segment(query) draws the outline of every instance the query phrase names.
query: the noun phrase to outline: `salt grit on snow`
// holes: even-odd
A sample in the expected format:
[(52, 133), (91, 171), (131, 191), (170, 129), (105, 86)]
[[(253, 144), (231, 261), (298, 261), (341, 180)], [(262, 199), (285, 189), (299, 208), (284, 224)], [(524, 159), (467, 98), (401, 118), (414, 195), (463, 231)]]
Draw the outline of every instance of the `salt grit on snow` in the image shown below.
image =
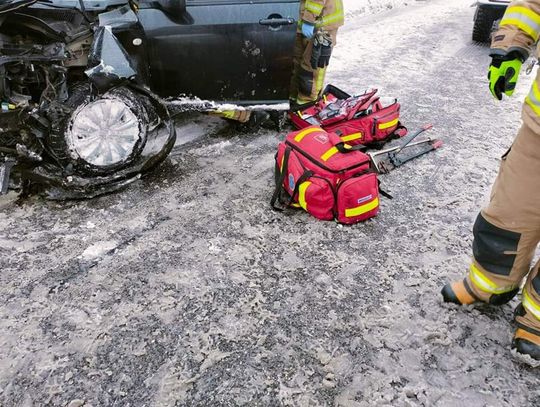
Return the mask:
[[(330, 67), (328, 82), (351, 92), (373, 86), (401, 101), (403, 123), (413, 129), (429, 120), (434, 124), (433, 136), (446, 141), (441, 149), (380, 178), (394, 200), (381, 200), (381, 216), (350, 228), (319, 221), (302, 212), (278, 213), (270, 210), (275, 148), (284, 135), (266, 129), (254, 134), (216, 134), (219, 119), (201, 115), (189, 115), (187, 129), (194, 132), (199, 125), (201, 138), (181, 140), (163, 166), (123, 191), (88, 201), (50, 203), (35, 198), (17, 204), (15, 194), (0, 198), (0, 406), (128, 406), (306, 406), (369, 407), (540, 406), (539, 373), (511, 355), (512, 313), (519, 299), (501, 307), (459, 307), (442, 303), (440, 289), (445, 282), (463, 277), (471, 256), (472, 224), (496, 176), (501, 156), (509, 147), (520, 124), (520, 109), (534, 76), (521, 75), (514, 97), (495, 103), (486, 84), (489, 48), (471, 42), (473, 0), (433, 0), (408, 3), (391, 11), (373, 14), (376, 5), (393, 4), (344, 0), (350, 7)], [(90, 259), (78, 258), (85, 250)]]

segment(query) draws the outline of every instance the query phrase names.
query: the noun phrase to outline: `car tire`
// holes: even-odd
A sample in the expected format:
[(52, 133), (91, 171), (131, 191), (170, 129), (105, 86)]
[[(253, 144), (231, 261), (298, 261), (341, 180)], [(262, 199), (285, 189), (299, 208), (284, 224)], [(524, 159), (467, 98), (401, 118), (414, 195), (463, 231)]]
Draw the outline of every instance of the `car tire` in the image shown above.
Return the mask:
[(47, 139), (47, 149), (68, 175), (73, 174), (84, 176), (101, 176), (108, 175), (127, 167), (138, 158), (147, 140), (147, 134), (151, 119), (155, 112), (148, 98), (127, 87), (114, 88), (99, 97), (89, 83), (81, 83), (74, 86), (65, 105), (70, 113), (60, 116), (54, 123)]
[(475, 16), (473, 29), (472, 36), (472, 40), (476, 42), (483, 43), (489, 42), (491, 38), (492, 29), (495, 21), (500, 17), (500, 13), (490, 8), (484, 7), (478, 7)]

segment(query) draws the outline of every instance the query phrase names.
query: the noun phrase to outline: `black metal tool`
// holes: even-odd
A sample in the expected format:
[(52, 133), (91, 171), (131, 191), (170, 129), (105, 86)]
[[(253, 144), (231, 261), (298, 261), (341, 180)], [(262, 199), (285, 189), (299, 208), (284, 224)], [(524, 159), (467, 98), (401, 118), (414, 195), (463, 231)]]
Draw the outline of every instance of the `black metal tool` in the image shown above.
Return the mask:
[(413, 142), (420, 134), (432, 128), (432, 124), (428, 124), (410, 135), (404, 137), (399, 145), (397, 146), (380, 151), (366, 153), (369, 155), (373, 165), (378, 173), (383, 174), (390, 172), (393, 169), (402, 165), (407, 162), (419, 157), (442, 146), (442, 140), (430, 138)]

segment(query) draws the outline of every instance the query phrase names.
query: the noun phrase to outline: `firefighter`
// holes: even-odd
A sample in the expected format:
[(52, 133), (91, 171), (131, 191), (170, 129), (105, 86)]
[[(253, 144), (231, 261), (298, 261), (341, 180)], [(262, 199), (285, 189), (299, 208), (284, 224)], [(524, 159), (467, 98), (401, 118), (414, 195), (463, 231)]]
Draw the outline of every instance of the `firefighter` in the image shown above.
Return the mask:
[[(342, 0), (301, 0), (300, 9), (300, 17), (296, 36), (293, 73), (291, 79), (290, 98), (292, 107), (314, 101), (319, 97), (324, 85), (324, 81), (332, 50), (336, 42), (338, 28), (344, 24), (344, 10)], [(268, 112), (260, 111), (231, 110), (212, 114), (239, 123), (238, 129), (252, 131), (272, 118), (274, 122), (279, 122), (279, 117), (273, 118)]]
[(344, 12), (342, 0), (302, 0), (300, 7), (300, 19), (297, 32), (295, 47), (294, 68), (291, 83), (291, 101), (293, 105), (306, 103), (316, 100), (319, 96), (323, 88), (327, 67), (332, 49), (336, 42), (338, 28), (344, 24)]
[[(511, 346), (518, 352), (540, 361), (540, 261), (531, 269), (531, 262), (540, 239), (540, 74), (538, 73), (521, 111), (523, 123), (510, 150), (503, 158), (497, 178), (494, 184), (488, 206), (480, 212), (474, 225), (473, 258), (469, 272), (464, 279), (446, 285), (442, 290), (444, 301), (460, 304), (470, 304), (480, 302), (496, 305), (505, 304), (517, 295), (522, 279), (527, 276), (520, 303), (513, 315), (518, 326)], [(488, 75), (491, 93), (500, 101), (504, 95), (511, 96), (514, 91), (522, 63), (528, 58), (530, 48), (540, 37), (540, 0), (516, 0), (509, 5), (492, 42), (491, 55), (492, 59)]]

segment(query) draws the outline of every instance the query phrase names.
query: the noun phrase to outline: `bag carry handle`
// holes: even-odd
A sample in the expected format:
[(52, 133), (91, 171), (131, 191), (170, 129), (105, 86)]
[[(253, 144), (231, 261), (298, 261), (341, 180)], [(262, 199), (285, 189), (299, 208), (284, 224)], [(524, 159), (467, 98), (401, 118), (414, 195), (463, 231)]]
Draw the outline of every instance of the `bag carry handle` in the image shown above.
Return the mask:
[(327, 133), (330, 143), (341, 153), (349, 153), (355, 151), (367, 151), (367, 146), (360, 144), (353, 146), (347, 144), (340, 138), (344, 134), (339, 130), (331, 133)]
[[(376, 106), (380, 98), (378, 98), (380, 97), (375, 95), (377, 91), (378, 90), (374, 90), (369, 96), (369, 98), (360, 100), (350, 111), (347, 118), (348, 120), (352, 120), (356, 114), (360, 111), (366, 110), (370, 107), (372, 107)], [(372, 111), (375, 112), (375, 110)]]
[(286, 147), (283, 157), (283, 168), (280, 169), (278, 162), (278, 156), (276, 153), (275, 162), (275, 175), (276, 187), (272, 196), (270, 203), (273, 209), (279, 211), (283, 211), (283, 209), (278, 207), (275, 205), (281, 193), (283, 186), (284, 179), (288, 169), (288, 162), (291, 150), (291, 147)]
[(284, 189), (283, 184), (288, 168), (288, 162), (290, 155), (291, 151), (291, 147), (287, 147), (284, 153), (283, 158), (283, 168), (280, 170), (277, 157), (278, 157), (276, 153), (275, 176), (276, 186), (270, 203), (273, 209), (277, 211), (282, 212), (287, 208), (291, 206), (294, 200), (294, 198), (299, 192), (299, 188), (302, 183), (306, 181), (313, 176), (313, 172), (308, 170), (303, 173), (296, 182), (294, 191), (290, 197), (288, 202), (285, 206), (285, 208), (281, 208), (276, 205), (277, 200), (281, 201), (280, 197), (282, 192)]
[(289, 201), (286, 206), (287, 208), (291, 206), (294, 201), (295, 196), (299, 193), (299, 188), (301, 185), (303, 183), (313, 176), (313, 172), (308, 170), (302, 174), (296, 182), (294, 190), (291, 196), (290, 197)]

